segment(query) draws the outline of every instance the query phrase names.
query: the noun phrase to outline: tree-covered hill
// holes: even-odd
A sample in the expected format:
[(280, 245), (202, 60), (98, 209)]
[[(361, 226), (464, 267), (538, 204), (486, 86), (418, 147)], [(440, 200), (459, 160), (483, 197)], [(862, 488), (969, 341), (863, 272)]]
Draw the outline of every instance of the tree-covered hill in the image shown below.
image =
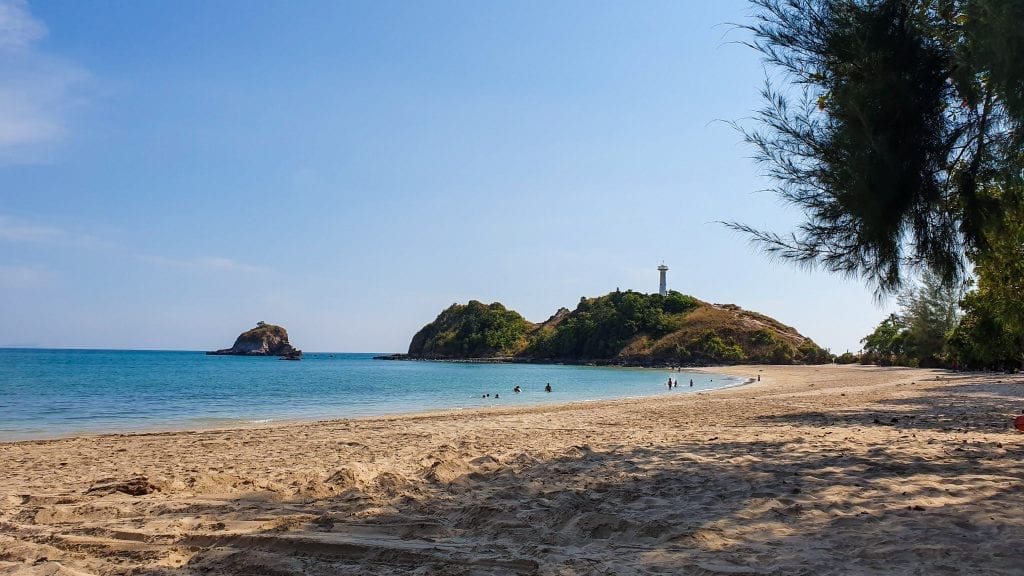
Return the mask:
[(415, 334), (409, 348), (409, 355), (424, 358), (488, 358), (513, 356), (521, 352), (527, 344), (527, 336), (535, 327), (515, 311), (508, 310), (500, 303), (486, 304), (473, 300), (466, 305), (454, 304), (439, 314), (437, 318)]
[(515, 312), (498, 303), (486, 305), (476, 301), (449, 307), (413, 337), (407, 356), (412, 358), (437, 359), (503, 358), (524, 361), (608, 363), (634, 365), (662, 364), (781, 363), (816, 363), (828, 361), (831, 355), (794, 329), (766, 316), (731, 305), (714, 305), (674, 291), (666, 295), (616, 291), (603, 296), (581, 299), (575, 310), (561, 309), (542, 324), (532, 324)]

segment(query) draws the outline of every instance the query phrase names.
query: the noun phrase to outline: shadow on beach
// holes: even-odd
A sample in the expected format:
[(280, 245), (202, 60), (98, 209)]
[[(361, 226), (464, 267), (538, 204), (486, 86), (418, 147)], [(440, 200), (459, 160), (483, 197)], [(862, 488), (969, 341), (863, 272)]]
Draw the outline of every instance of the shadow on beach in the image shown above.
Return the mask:
[[(496, 574), (572, 575), (577, 574), (1019, 574), (1024, 531), (1024, 452), (1019, 435), (1005, 431), (1007, 411), (1020, 403), (1020, 390), (994, 379), (977, 385), (927, 387), (912, 394), (827, 412), (790, 407), (718, 424), (708, 407), (721, 403), (726, 411), (747, 406), (739, 398), (703, 397), (682, 403), (609, 410), (608, 417), (565, 424), (554, 409), (524, 416), (513, 413), (479, 417), (476, 427), (446, 434), (444, 418), (408, 419), (362, 427), (339, 422), (295, 440), (306, 428), (269, 429), (264, 437), (241, 431), (193, 433), (189, 441), (212, 449), (167, 466), (174, 472), (200, 470), (223, 455), (212, 447), (256, 442), (262, 449), (266, 477), (252, 471), (185, 474), (155, 491), (138, 496), (76, 492), (57, 497), (10, 496), (0, 526), (0, 574), (12, 566), (37, 566), (47, 574), (128, 573), (140, 575), (259, 574)], [(99, 450), (116, 449), (118, 438), (101, 439)], [(487, 422), (499, 417), (518, 418), (519, 426)], [(294, 444), (277, 444), (273, 434), (293, 436)], [(362, 436), (387, 432), (374, 444)], [(140, 438), (157, 446), (163, 437)], [(342, 464), (323, 464), (328, 454)], [(286, 452), (298, 445), (307, 453)]]
[(421, 484), (387, 486), (386, 478), (335, 498), (303, 503), (238, 501), (224, 507), (233, 520), (258, 521), (268, 526), (249, 535), (207, 535), (188, 538), (187, 545), (204, 547), (183, 569), (145, 571), (141, 574), (259, 573), (442, 574), (661, 574), (666, 573), (823, 574), (821, 560), (871, 573), (913, 572), (926, 565), (941, 573), (1020, 573), (1017, 552), (1024, 548), (1019, 515), (1005, 504), (1022, 501), (1023, 460), (996, 458), (997, 447), (985, 445), (956, 446), (938, 456), (917, 456), (894, 446), (866, 446), (855, 454), (806, 443), (708, 441), (700, 443), (595, 451), (582, 444), (560, 459), (535, 459), (526, 454), (502, 465), (487, 456), (454, 462), (449, 455), (434, 461)]
[(921, 390), (910, 398), (897, 398), (885, 399), (867, 408), (847, 409), (834, 412), (808, 411), (760, 417), (766, 423), (829, 427), (836, 426), (891, 426), (898, 429), (917, 430), (934, 430), (948, 432), (984, 431), (993, 432), (1005, 431), (1013, 427), (1008, 415), (1024, 413), (1024, 383), (993, 375), (973, 384), (937, 386)]

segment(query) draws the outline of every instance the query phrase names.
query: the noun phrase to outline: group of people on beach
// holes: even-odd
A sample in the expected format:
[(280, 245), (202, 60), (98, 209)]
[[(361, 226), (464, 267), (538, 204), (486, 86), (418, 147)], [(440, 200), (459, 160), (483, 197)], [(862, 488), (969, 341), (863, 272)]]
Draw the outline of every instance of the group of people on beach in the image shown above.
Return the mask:
[[(515, 394), (520, 394), (523, 390), (521, 386), (517, 385), (512, 389)], [(545, 384), (544, 391), (548, 393), (552, 392), (552, 387), (550, 383)], [(492, 396), (489, 394), (484, 394), (481, 398), (488, 398)], [(495, 399), (499, 399), (500, 397), (499, 393), (495, 393), (494, 396)]]
[[(670, 389), (676, 388), (679, 386), (678, 379), (674, 379), (669, 377), (666, 386)], [(693, 379), (690, 379), (689, 383), (689, 387), (693, 387), (694, 385)]]

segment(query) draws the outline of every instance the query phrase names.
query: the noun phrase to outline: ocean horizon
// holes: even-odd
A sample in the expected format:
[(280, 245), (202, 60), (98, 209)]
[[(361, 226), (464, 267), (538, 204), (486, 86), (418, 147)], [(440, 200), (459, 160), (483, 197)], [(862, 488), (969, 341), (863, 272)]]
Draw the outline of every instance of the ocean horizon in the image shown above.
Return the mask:
[[(221, 428), (262, 423), (353, 418), (475, 408), (551, 404), (694, 392), (740, 384), (743, 378), (665, 369), (579, 366), (575, 365), (436, 362), (373, 360), (377, 353), (307, 353), (301, 362), (282, 361), (275, 357), (209, 356), (202, 351), (17, 348), (0, 348), (0, 441), (47, 439), (80, 435)], [(680, 388), (669, 391), (665, 383), (669, 377), (680, 380)], [(549, 382), (553, 391), (543, 391)]]

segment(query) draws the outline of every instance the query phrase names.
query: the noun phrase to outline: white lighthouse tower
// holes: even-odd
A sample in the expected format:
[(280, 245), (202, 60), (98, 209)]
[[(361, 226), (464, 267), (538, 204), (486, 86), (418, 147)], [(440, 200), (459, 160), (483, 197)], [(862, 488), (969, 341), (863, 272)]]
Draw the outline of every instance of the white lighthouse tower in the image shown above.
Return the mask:
[(667, 287), (666, 274), (669, 268), (663, 263), (656, 268), (660, 273), (659, 294), (663, 296), (667, 295)]

